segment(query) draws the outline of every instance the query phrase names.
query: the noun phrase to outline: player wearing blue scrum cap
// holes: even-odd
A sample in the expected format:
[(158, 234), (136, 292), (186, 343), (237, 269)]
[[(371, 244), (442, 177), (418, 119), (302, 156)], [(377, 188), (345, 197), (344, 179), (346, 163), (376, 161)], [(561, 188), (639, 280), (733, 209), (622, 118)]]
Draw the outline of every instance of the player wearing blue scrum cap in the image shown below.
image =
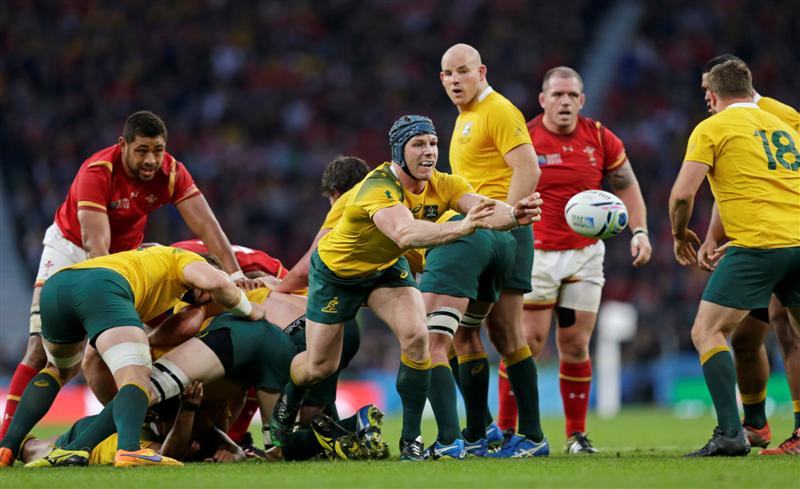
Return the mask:
[[(520, 200), (514, 207), (476, 194), (464, 178), (440, 172), (435, 169), (438, 158), (438, 139), (432, 122), (428, 117), (409, 115), (396, 120), (389, 132), (392, 161), (384, 163), (367, 175), (349, 194), (342, 217), (330, 232), (322, 238), (311, 260), (306, 330), (309, 348), (293, 360), (291, 370), (292, 381), (277, 405), (271, 421), (272, 442), (279, 446), (289, 433), (306, 387), (331, 375), (337, 369), (342, 348), (343, 322), (354, 317), (364, 301), (388, 324), (400, 342), (401, 362), (397, 379), (397, 388), (403, 404), (403, 425), (400, 446), (402, 460), (421, 460), (423, 448), (420, 432), (421, 418), (429, 386), (431, 362), (428, 347), (425, 309), (421, 295), (403, 253), (412, 248), (426, 248), (453, 241), (480, 228), (507, 230), (538, 219), (540, 202), (535, 194)], [(466, 215), (463, 220), (436, 223), (437, 219), (450, 208)]]

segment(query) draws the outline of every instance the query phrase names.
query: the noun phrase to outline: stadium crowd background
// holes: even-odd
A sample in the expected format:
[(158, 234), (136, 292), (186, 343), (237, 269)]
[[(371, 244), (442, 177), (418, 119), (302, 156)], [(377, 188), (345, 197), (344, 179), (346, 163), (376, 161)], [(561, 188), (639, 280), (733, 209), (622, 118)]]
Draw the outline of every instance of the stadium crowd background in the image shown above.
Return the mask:
[[(606, 13), (619, 2), (608, 0), (567, 0), (535, 3), (518, 0), (425, 1), (237, 2), (223, 0), (158, 2), (144, 8), (137, 2), (66, 1), (57, 3), (10, 0), (0, 12), (0, 158), (7, 202), (14, 224), (20, 258), (26, 265), (32, 283), (41, 250), (41, 239), (81, 162), (95, 151), (115, 143), (126, 115), (138, 109), (150, 109), (163, 117), (169, 130), (168, 150), (187, 165), (233, 243), (264, 249), (290, 266), (304, 253), (328, 208), (318, 189), (322, 169), (336, 154), (354, 154), (374, 166), (389, 158), (386, 133), (392, 120), (407, 112), (432, 116), (440, 135), (440, 169), (447, 169), (447, 145), (456, 112), (437, 80), (442, 51), (455, 42), (469, 42), (481, 51), (491, 84), (521, 109), (528, 120), (537, 114), (541, 75), (550, 67), (564, 63), (582, 71)], [(640, 314), (637, 337), (624, 348), (626, 366), (643, 364), (664, 354), (692, 350), (688, 332), (707, 274), (680, 268), (674, 261), (666, 204), (692, 126), (706, 116), (699, 69), (706, 60), (725, 51), (737, 54), (751, 65), (757, 90), (798, 108), (800, 104), (798, 85), (800, 11), (792, 1), (665, 1), (642, 3), (636, 29), (619, 55), (607, 60), (614, 80), (592, 114), (622, 138), (645, 195), (655, 256), (643, 269), (631, 268), (627, 236), (614, 239), (608, 249), (604, 298), (634, 302)], [(352, 368), (392, 368), (397, 358), (395, 340), (386, 328), (368, 328)], [(145, 240), (169, 243), (190, 237), (174, 208), (152, 215)], [(0, 381), (9, 377), (25, 346), (0, 348)], [(705, 232), (711, 196), (707, 190), (699, 201), (695, 229)], [(647, 386), (629, 394), (636, 401), (652, 400)], [(587, 98), (595, 96), (592, 85), (586, 87)], [(552, 349), (540, 361), (553, 360)], [(781, 362), (774, 346), (772, 360)]]

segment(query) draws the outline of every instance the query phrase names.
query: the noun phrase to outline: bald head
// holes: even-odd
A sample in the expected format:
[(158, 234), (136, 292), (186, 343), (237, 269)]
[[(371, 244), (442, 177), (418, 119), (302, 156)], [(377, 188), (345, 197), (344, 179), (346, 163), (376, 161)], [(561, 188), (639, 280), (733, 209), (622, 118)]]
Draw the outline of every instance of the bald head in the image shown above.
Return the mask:
[(442, 57), (440, 79), (449, 97), (456, 107), (461, 111), (471, 104), (488, 86), (486, 78), (486, 66), (482, 64), (479, 52), (473, 47), (467, 44), (460, 43), (454, 45), (447, 50)]
[(464, 43), (459, 43), (452, 46), (443, 54), (441, 63), (443, 70), (446, 65), (451, 66), (459, 66), (464, 65), (472, 67), (476, 67), (482, 65), (480, 54), (474, 47)]

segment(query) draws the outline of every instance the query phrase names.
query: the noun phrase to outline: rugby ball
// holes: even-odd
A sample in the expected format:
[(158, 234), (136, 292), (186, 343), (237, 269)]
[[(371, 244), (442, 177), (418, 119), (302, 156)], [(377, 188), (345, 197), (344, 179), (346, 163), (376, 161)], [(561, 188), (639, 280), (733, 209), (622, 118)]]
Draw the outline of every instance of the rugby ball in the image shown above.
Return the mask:
[(601, 190), (587, 190), (574, 195), (566, 204), (564, 213), (567, 223), (572, 230), (581, 236), (602, 239), (613, 237), (625, 229), (628, 223), (628, 212), (623, 202), (614, 194)]

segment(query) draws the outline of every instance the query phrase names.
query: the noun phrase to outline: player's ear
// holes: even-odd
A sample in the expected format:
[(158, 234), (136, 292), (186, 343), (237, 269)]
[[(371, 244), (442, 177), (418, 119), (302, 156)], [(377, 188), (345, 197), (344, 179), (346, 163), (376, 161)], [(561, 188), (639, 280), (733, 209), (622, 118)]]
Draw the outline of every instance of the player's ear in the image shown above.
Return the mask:
[(478, 69), (480, 76), (480, 80), (482, 81), (486, 79), (487, 69), (486, 65), (482, 64), (481, 64)]
[(540, 106), (543, 110), (545, 107), (545, 96), (544, 92), (540, 92), (538, 99)]
[(579, 97), (579, 108), (581, 108), (582, 109), (585, 103), (585, 94), (583, 93), (581, 93)]
[(120, 136), (118, 139), (118, 143), (121, 149), (124, 150), (125, 150), (127, 143), (124, 137)]

